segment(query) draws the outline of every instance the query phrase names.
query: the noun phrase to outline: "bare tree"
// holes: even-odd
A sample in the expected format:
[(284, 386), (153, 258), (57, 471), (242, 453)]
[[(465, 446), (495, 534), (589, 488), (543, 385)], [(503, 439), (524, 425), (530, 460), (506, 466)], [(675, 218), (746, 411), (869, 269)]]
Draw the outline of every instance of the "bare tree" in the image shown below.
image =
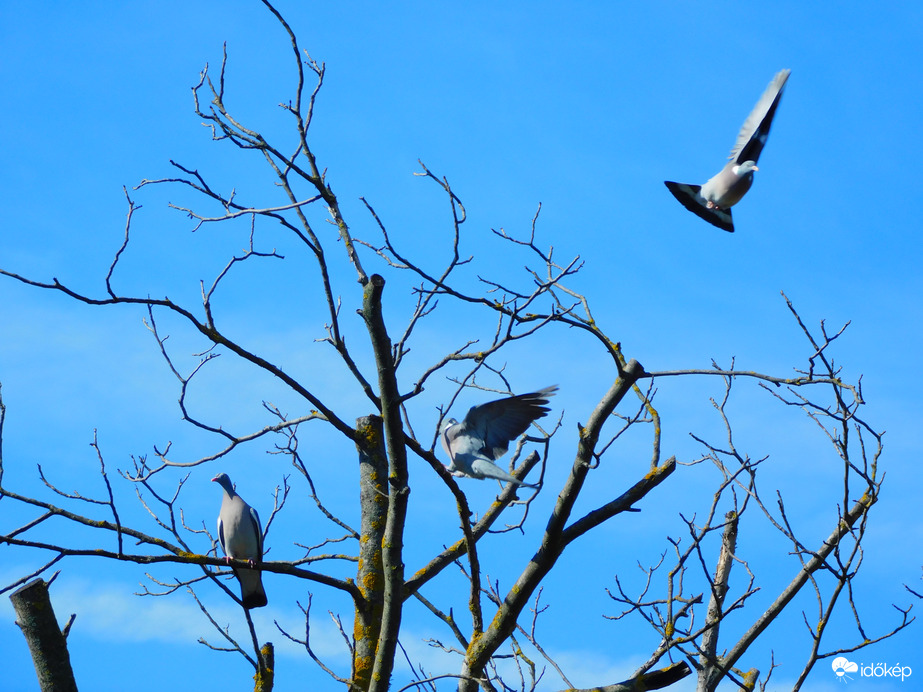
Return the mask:
[[(128, 208), (123, 237), (97, 295), (0, 268), (5, 277), (91, 305), (140, 306), (168, 371), (177, 379), (182, 419), (214, 438), (214, 451), (197, 459), (161, 446), (112, 477), (94, 438), (104, 491), (97, 497), (62, 490), (38, 468), (54, 502), (4, 487), (0, 454), (0, 498), (29, 507), (35, 516), (19, 527), (2, 527), (2, 543), (46, 551), (50, 561), (7, 588), (15, 588), (71, 555), (176, 567), (173, 581), (152, 578), (147, 595), (190, 594), (223, 641), (210, 649), (237, 652), (257, 672), (257, 690), (272, 687), (272, 644), (262, 644), (248, 610), (241, 609), (251, 641), (238, 641), (210, 615), (204, 585), (210, 582), (236, 601), (210, 529), (187, 524), (179, 502), (189, 475), (238, 449), (272, 442), (273, 453), (285, 456), (305, 482), (318, 518), (329, 527), (325, 541), (312, 547), (286, 538), (285, 559), (264, 559), (262, 570), (306, 581), (320, 592), (345, 594), (352, 603), (352, 628), (334, 616), (352, 660), (351, 670), (337, 670), (320, 659), (311, 643), (312, 597), (299, 604), (305, 623), (304, 635), (281, 630), (337, 682), (352, 690), (389, 690), (401, 648), (401, 622), (408, 602), (419, 603), (441, 622), (452, 644), (429, 643), (459, 656), (456, 669), (429, 673), (410, 660), (414, 681), (400, 689), (436, 689), (437, 680), (449, 679), (461, 690), (533, 689), (550, 669), (570, 689), (572, 683), (537, 635), (543, 584), (575, 541), (636, 507), (684, 465), (715, 473), (713, 495), (704, 516), (678, 508), (687, 534), (669, 538), (659, 564), (642, 568), (643, 588), (634, 591), (618, 577), (609, 592), (618, 610), (611, 618), (643, 617), (661, 640), (627, 681), (599, 680), (597, 690), (662, 689), (695, 672), (701, 690), (714, 690), (722, 680), (750, 690), (770, 677), (740, 663), (771, 622), (803, 591), (815, 594), (818, 614), (804, 617), (811, 640), (797, 687), (819, 660), (892, 636), (913, 621), (906, 609), (888, 633), (866, 633), (852, 592), (867, 523), (882, 488), (882, 436), (864, 421), (861, 383), (845, 381), (830, 352), (843, 331), (810, 330), (788, 303), (805, 341), (806, 359), (789, 377), (719, 366), (652, 373), (623, 352), (618, 340), (594, 319), (589, 298), (573, 287), (582, 259), (561, 260), (540, 245), (537, 211), (526, 238), (494, 230), (511, 266), (526, 264), (524, 272), (493, 278), (469, 273), (480, 264), (467, 254), (466, 209), (447, 179), (422, 165), (419, 175), (445, 199), (448, 229), (441, 266), (417, 256), (408, 238), (391, 232), (370, 201), (363, 199), (374, 234), (356, 238), (309, 137), (315, 106), (326, 68), (301, 49), (290, 26), (266, 0), (294, 53), (294, 98), (281, 106), (291, 118), (293, 138), (277, 143), (235, 116), (226, 104), (227, 52), (216, 75), (206, 67), (193, 90), (195, 112), (208, 126), (215, 141), (258, 156), (283, 198), (261, 203), (220, 189), (197, 169), (172, 161), (175, 177), (143, 181), (125, 195)], [(503, 359), (519, 343), (557, 330), (580, 350), (597, 349), (607, 354), (609, 387), (601, 399), (580, 411), (570, 435), (560, 420), (531, 430), (511, 453), (516, 478), (540, 479), (537, 491), (506, 485), (487, 510), (476, 517), (462, 489), (435, 454), (438, 429), (465, 388), (513, 394), (521, 387), (506, 374)], [(221, 322), (218, 294), (244, 263), (284, 261), (312, 279), (325, 315), (318, 337), (334, 351), (366, 403), (367, 414), (352, 420), (335, 394), (322, 394), (315, 382), (274, 363)], [(735, 442), (729, 409), (732, 390), (753, 382), (784, 407), (799, 407), (827, 439), (840, 465), (841, 500), (831, 508), (829, 531), (821, 536), (795, 530), (781, 489), (756, 482), (763, 459), (753, 459)], [(176, 209), (193, 221), (191, 230), (249, 222), (248, 244), (205, 285), (198, 305), (120, 292), (116, 281), (138, 211), (135, 196), (151, 186), (175, 186), (199, 201)], [(235, 357), (298, 396), (302, 410), (294, 416), (264, 401), (268, 423), (240, 433), (196, 413), (188, 398), (196, 376), (220, 355)], [(712, 403), (726, 431), (723, 441), (694, 436), (703, 451), (697, 459), (678, 459), (661, 448), (661, 419), (654, 397), (654, 383), (679, 378), (720, 378), (725, 395)], [(358, 529), (350, 524), (351, 508), (329, 503), (315, 488), (311, 461), (299, 447), (321, 425), (355, 448), (359, 464)], [(455, 505), (459, 528), (443, 549), (407, 569), (405, 547), (416, 539), (407, 517), (413, 478), (433, 473), (440, 479), (447, 502)], [(763, 612), (750, 606), (761, 580), (737, 550), (737, 536), (755, 521), (770, 522), (791, 550), (791, 579)], [(500, 534), (502, 540), (524, 542), (531, 552), (507, 587), (491, 579), (494, 566), (481, 560), (478, 547)], [(164, 314), (177, 318), (205, 342), (194, 367), (184, 371), (161, 326)], [(452, 312), (463, 315), (447, 338), (453, 345), (428, 362), (409, 355), (413, 346), (427, 353), (420, 326)], [(51, 520), (81, 525), (100, 535), (100, 544), (89, 547), (42, 542), (38, 529)], [(646, 435), (650, 460), (635, 479), (616, 472), (615, 452), (629, 435)], [(827, 626), (834, 608), (852, 610), (856, 629), (855, 647), (832, 650), (824, 644)], [(155, 532), (126, 525), (119, 516), (127, 485), (157, 523)], [(604, 477), (612, 497), (588, 510), (576, 507), (588, 483)], [(299, 255), (287, 258), (264, 240), (268, 228), (280, 228), (296, 241)], [(452, 386), (432, 426), (433, 409), (419, 403), (426, 386)], [(275, 518), (286, 509), (292, 486), (283, 479), (264, 528), (267, 544)], [(545, 483), (545, 465), (571, 466), (560, 488)], [(464, 576), (465, 594), (436, 588), (450, 571)], [(749, 622), (742, 635), (728, 636), (722, 626), (731, 617)], [(541, 494), (558, 494), (546, 517), (536, 500)], [(357, 304), (362, 330), (347, 318), (343, 305)], [(115, 548), (101, 548), (104, 533), (115, 537)], [(387, 296), (385, 276), (403, 291)], [(230, 567), (249, 569), (246, 560), (232, 560)], [(469, 615), (457, 619), (459, 603)]]

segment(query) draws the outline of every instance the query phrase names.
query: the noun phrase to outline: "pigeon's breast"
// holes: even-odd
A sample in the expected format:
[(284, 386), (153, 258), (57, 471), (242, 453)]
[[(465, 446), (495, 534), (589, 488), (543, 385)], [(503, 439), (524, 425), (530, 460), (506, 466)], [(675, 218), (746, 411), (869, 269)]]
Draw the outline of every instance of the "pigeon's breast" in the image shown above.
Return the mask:
[(753, 184), (753, 179), (754, 173), (751, 171), (742, 177), (739, 177), (736, 182), (732, 185), (719, 203), (722, 208), (728, 208), (739, 202)]
[(753, 170), (741, 176), (734, 172), (733, 167), (730, 165), (703, 185), (700, 192), (701, 196), (706, 200), (723, 209), (727, 209), (738, 203), (750, 188), (753, 182)]
[(225, 551), (228, 556), (234, 559), (251, 559), (256, 556), (257, 550), (255, 531), (249, 516), (249, 511), (244, 511), (245, 508), (230, 513), (224, 521)]

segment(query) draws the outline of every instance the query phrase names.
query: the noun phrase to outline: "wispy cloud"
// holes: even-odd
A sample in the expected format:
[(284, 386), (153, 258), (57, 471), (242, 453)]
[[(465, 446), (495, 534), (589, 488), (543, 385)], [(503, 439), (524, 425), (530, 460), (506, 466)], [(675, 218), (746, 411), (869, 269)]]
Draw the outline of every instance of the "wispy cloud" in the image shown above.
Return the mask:
[[(74, 624), (85, 634), (101, 641), (135, 642), (194, 643), (203, 638), (214, 645), (227, 645), (191, 598), (181, 593), (163, 597), (141, 597), (126, 592), (122, 583), (69, 578), (56, 581), (51, 590), (56, 615), (61, 626), (73, 612), (78, 616)], [(271, 606), (250, 612), (261, 640), (273, 640), (277, 655), (301, 657), (306, 655), (303, 647), (283, 637), (276, 627), (275, 621), (296, 638), (304, 638), (304, 622), (299, 612)], [(328, 619), (314, 613), (311, 624), (311, 645), (316, 654), (328, 663), (341, 663), (348, 660), (346, 647), (334, 624)], [(222, 627), (230, 625), (231, 635), (247, 650), (249, 642), (249, 636), (240, 611), (235, 605), (208, 606), (211, 616)], [(12, 619), (12, 608), (7, 598), (0, 601), (0, 613), (6, 619)], [(12, 571), (5, 570), (0, 575), (4, 584), (12, 582), (16, 577)]]

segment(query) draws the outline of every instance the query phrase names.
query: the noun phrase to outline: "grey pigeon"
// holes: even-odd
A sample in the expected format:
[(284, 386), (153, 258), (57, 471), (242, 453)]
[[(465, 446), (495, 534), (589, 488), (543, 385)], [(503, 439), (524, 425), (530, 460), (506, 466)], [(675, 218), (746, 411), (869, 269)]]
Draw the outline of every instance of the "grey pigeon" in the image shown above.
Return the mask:
[(751, 187), (753, 180), (753, 172), (758, 170), (756, 163), (767, 140), (770, 128), (785, 85), (790, 73), (790, 69), (784, 69), (777, 73), (744, 123), (729, 157), (729, 161), (721, 171), (701, 186), (665, 181), (665, 185), (684, 207), (715, 226), (729, 232), (734, 232), (730, 207), (737, 203)]
[[(262, 559), (263, 551), (263, 536), (260, 521), (256, 510), (251, 507), (236, 493), (228, 475), (221, 472), (211, 480), (220, 484), (224, 491), (222, 504), (218, 519), (217, 536), (223, 551), (228, 559), (243, 559), (249, 561), (251, 568), (258, 566)], [(268, 601), (262, 584), (260, 569), (242, 570), (234, 568), (234, 573), (240, 583), (242, 605), (248, 609), (266, 606)]]
[(548, 413), (548, 399), (557, 389), (556, 385), (535, 392), (501, 399), (470, 408), (461, 424), (453, 418), (447, 420), (440, 431), (443, 446), (450, 459), (449, 471), (454, 475), (481, 479), (490, 478), (530, 487), (537, 486), (521, 482), (499, 467), (495, 462), (508, 451), (509, 443), (524, 433), (532, 422)]

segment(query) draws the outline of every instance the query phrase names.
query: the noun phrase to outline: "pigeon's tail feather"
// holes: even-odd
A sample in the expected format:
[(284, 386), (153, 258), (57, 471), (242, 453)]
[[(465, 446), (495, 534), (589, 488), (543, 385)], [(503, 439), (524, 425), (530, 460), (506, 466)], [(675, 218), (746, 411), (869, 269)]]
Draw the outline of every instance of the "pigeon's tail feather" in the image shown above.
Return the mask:
[(664, 181), (665, 184), (674, 196), (685, 205), (685, 203), (680, 195), (690, 194), (693, 196), (698, 195), (701, 189), (701, 185), (687, 184), (680, 183), (669, 181)]
[(688, 210), (717, 227), (728, 232), (734, 233), (733, 221), (730, 209), (715, 207), (709, 208), (700, 194), (701, 185), (697, 185), (678, 183), (670, 181), (665, 181), (665, 185), (677, 200)]
[(268, 604), (268, 600), (264, 592), (260, 591), (259, 593), (252, 593), (245, 597), (242, 601), (244, 608), (249, 609), (257, 608), (266, 606)]
[(505, 471), (495, 464), (490, 461), (483, 459), (475, 459), (471, 465), (472, 473), (475, 477), (486, 478), (492, 478), (504, 482), (511, 482), (517, 485), (532, 487), (538, 487), (531, 484), (524, 483)]
[(249, 609), (267, 606), (268, 600), (262, 585), (261, 574), (258, 570), (243, 570), (235, 569), (234, 571), (240, 583), (241, 591), (241, 600), (244, 608)]

